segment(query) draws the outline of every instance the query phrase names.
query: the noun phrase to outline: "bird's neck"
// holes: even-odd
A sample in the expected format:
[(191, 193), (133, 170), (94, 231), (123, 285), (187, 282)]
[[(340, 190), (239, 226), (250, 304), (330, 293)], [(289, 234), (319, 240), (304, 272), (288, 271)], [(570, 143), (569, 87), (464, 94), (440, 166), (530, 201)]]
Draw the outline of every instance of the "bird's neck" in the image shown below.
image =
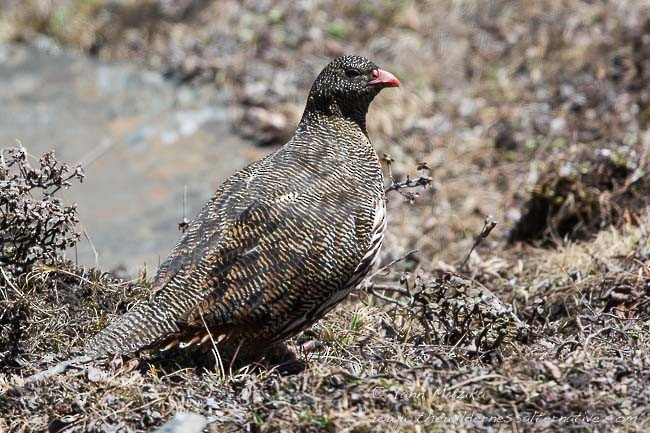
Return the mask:
[(327, 101), (318, 101), (310, 97), (307, 104), (299, 125), (299, 129), (304, 129), (311, 124), (334, 123), (339, 124), (349, 124), (350, 128), (362, 130), (363, 134), (367, 136), (366, 121), (366, 115), (368, 110), (368, 106), (364, 104), (357, 104), (353, 107), (335, 102)]

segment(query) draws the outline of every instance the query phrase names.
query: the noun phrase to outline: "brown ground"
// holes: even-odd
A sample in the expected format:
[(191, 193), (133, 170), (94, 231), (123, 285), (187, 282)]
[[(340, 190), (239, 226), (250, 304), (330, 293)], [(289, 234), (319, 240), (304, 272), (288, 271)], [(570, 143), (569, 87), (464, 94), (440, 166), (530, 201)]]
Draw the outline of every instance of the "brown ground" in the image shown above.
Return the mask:
[[(74, 348), (142, 294), (146, 281), (128, 282), (60, 265), (36, 269), (20, 278), (0, 278), (1, 325), (19, 324), (0, 345), (0, 431), (63, 431), (150, 431), (181, 410), (206, 414), (214, 431), (646, 431), (650, 426), (649, 355), (650, 293), (648, 152), (650, 148), (650, 8), (643, 2), (520, 1), (458, 2), (321, 1), (319, 11), (307, 3), (175, 1), (0, 1), (0, 39), (32, 42), (40, 33), (104, 59), (135, 62), (165, 72), (171, 79), (212, 81), (245, 108), (241, 128), (264, 145), (282, 142), (295, 126), (310, 81), (331, 56), (343, 53), (362, 53), (397, 75), (404, 84), (398, 91), (385, 91), (370, 110), (369, 130), (378, 151), (392, 154), (396, 178), (415, 173), (416, 162), (427, 161), (436, 184), (408, 206), (397, 192), (389, 195), (390, 228), (384, 250), (385, 264), (413, 249), (419, 250), (374, 279), (376, 289), (363, 290), (298, 339), (320, 338), (325, 347), (305, 356), (305, 370), (294, 374), (263, 366), (236, 366), (223, 372), (208, 360), (148, 356), (133, 364), (73, 368), (41, 384), (25, 384), (23, 378), (51, 366), (68, 355), (50, 355)], [(460, 265), (489, 213), (500, 223), (461, 269)], [(398, 304), (381, 299), (382, 295), (399, 298)]]

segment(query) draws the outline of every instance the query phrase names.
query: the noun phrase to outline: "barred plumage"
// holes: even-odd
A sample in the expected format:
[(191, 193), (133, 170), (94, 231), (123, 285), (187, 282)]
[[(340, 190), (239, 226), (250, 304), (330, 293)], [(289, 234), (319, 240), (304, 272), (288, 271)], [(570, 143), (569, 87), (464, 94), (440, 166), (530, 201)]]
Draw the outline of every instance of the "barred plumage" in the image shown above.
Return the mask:
[(113, 322), (87, 344), (85, 353), (95, 356), (111, 353), (125, 354), (146, 348), (206, 343), (210, 337), (220, 344), (230, 346), (267, 346), (290, 337), (318, 320), (360, 283), (376, 260), (386, 226), (383, 176), (377, 156), (367, 137), (365, 118), (370, 103), (383, 87), (399, 86), (399, 80), (362, 56), (343, 56), (332, 61), (319, 75), (311, 89), (303, 117), (292, 139), (277, 151), (241, 170), (227, 179), (187, 229), (178, 244), (158, 270), (150, 297)]

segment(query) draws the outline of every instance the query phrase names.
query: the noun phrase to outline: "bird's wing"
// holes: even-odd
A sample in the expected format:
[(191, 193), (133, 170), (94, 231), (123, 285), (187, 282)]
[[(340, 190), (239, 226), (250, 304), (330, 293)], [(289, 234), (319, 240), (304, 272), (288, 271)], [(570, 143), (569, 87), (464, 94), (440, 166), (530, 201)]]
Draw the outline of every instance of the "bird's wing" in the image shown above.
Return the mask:
[[(350, 278), (368, 248), (373, 219), (367, 210), (373, 197), (352, 200), (336, 188), (328, 192), (328, 181), (302, 170), (290, 179), (265, 172), (263, 163), (247, 168), (227, 181), (189, 227), (182, 239), (161, 267), (155, 282), (151, 302), (163, 308), (174, 308), (179, 327), (208, 325), (214, 326), (258, 321), (278, 314), (278, 309), (292, 309), (317, 302), (323, 292), (339, 290)], [(251, 182), (257, 175), (264, 175), (266, 182)]]
[(200, 264), (202, 257), (211, 244), (217, 244), (224, 225), (224, 217), (219, 213), (219, 208), (227, 208), (232, 200), (236, 200), (237, 196), (241, 191), (242, 182), (246, 180), (248, 167), (235, 174), (222, 185), (186, 229), (182, 237), (163, 263), (160, 265), (153, 283), (151, 295), (152, 299), (180, 274), (189, 273)]

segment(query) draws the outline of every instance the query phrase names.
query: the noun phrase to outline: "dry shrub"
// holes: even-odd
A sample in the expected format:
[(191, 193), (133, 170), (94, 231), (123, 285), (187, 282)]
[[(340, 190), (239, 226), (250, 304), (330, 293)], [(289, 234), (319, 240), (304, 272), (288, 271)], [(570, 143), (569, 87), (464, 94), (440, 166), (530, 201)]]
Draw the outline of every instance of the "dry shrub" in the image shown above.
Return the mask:
[(0, 150), (0, 264), (3, 270), (17, 275), (28, 271), (34, 263), (51, 264), (60, 252), (75, 246), (80, 236), (75, 230), (75, 226), (78, 221), (76, 205), (65, 205), (55, 194), (63, 188), (68, 189), (72, 180), (83, 181), (84, 172), (79, 165), (73, 169), (66, 164), (57, 161), (53, 151), (46, 153), (40, 158), (38, 167), (31, 167), (25, 148), (9, 148)]
[(585, 151), (577, 155), (563, 155), (550, 161), (544, 168), (525, 207), (525, 213), (516, 224), (511, 233), (510, 241), (538, 241), (557, 245), (568, 239), (584, 239), (610, 225), (619, 225), (637, 218), (638, 213), (647, 206), (650, 193), (650, 181), (644, 172), (647, 168), (644, 154), (628, 161), (617, 153), (602, 149), (595, 151)]
[(0, 365), (17, 367), (24, 364), (32, 355), (63, 351), (73, 342), (81, 329), (96, 329), (103, 324), (96, 316), (117, 310), (115, 305), (123, 300), (123, 296), (114, 296), (119, 285), (116, 281), (98, 271), (79, 269), (61, 258), (66, 249), (75, 246), (80, 234), (75, 230), (78, 219), (75, 205), (67, 205), (55, 195), (63, 189), (68, 189), (74, 180), (82, 181), (84, 174), (80, 166), (73, 168), (56, 160), (54, 152), (46, 152), (38, 161), (38, 166), (32, 166), (29, 155), (24, 148), (7, 148), (0, 151)]
[[(447, 353), (488, 359), (495, 354), (497, 359), (501, 359), (503, 348), (509, 345), (512, 341), (525, 339), (527, 332), (526, 326), (517, 318), (509, 305), (505, 304), (487, 288), (478, 283), (453, 274), (440, 272), (429, 275), (420, 275), (409, 278), (402, 276), (400, 286), (378, 284), (371, 287), (372, 293), (381, 298), (396, 305), (389, 309), (389, 315), (394, 323), (411, 322), (410, 326), (406, 327), (408, 334), (398, 337), (411, 344), (453, 348)], [(389, 333), (395, 333), (393, 326), (386, 322), (386, 329)], [(398, 298), (388, 298), (382, 292), (398, 294)]]
[(5, 278), (0, 275), (0, 366), (14, 368), (25, 365), (44, 355), (65, 352), (73, 346), (82, 346), (84, 341), (107, 325), (114, 315), (126, 312), (127, 308), (144, 294), (146, 284), (120, 280), (99, 270), (79, 268), (68, 262), (59, 262), (53, 265), (37, 265), (32, 270), (17, 277)]

